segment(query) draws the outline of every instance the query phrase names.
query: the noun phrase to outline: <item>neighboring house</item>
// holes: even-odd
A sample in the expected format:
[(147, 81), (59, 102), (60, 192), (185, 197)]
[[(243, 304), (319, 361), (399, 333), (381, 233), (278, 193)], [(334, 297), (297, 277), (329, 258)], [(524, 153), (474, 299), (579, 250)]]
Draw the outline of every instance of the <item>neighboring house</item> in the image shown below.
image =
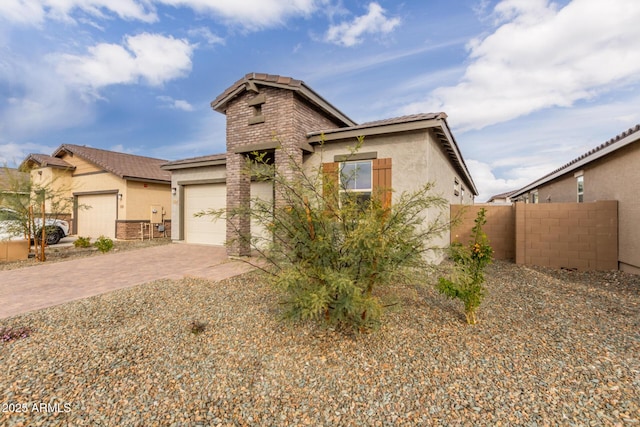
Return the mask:
[(515, 191), (511, 191), (491, 196), (487, 202), (485, 202), (489, 204), (504, 205), (510, 205), (512, 202), (512, 198), (511, 198), (514, 192)]
[[(254, 152), (267, 152), (278, 168), (286, 173), (293, 173), (289, 166), (292, 158), (308, 171), (321, 169), (326, 173), (337, 174), (339, 166), (353, 167), (362, 172), (359, 191), (371, 194), (378, 188), (394, 188), (393, 199), (405, 191), (416, 190), (428, 182), (435, 183), (434, 193), (442, 195), (451, 203), (472, 203), (477, 190), (447, 123), (445, 113), (419, 114), (358, 125), (301, 81), (287, 77), (252, 73), (234, 83), (211, 103), (212, 109), (226, 115), (227, 153), (168, 162), (163, 168), (172, 172), (172, 238), (189, 242), (221, 245), (235, 237), (237, 229), (244, 233), (260, 233), (248, 218), (236, 218), (234, 223), (194, 217), (193, 213), (207, 209), (250, 207), (250, 197), (275, 198), (271, 183), (253, 182), (242, 170), (247, 156)], [(244, 255), (249, 253), (249, 246), (234, 243), (227, 248), (229, 255)], [(355, 155), (349, 156), (358, 136), (365, 136), (364, 144)], [(438, 244), (446, 245), (450, 241), (447, 234)]]
[(619, 270), (640, 273), (640, 194), (636, 186), (640, 181), (640, 124), (632, 128), (521, 189), (517, 191), (511, 196), (513, 200), (524, 201), (529, 203), (548, 202), (558, 203), (573, 202), (588, 202), (610, 200), (618, 200), (618, 250)]
[(137, 239), (163, 236), (170, 222), (170, 206), (171, 200), (170, 173), (159, 168), (166, 160), (146, 157), (63, 143), (51, 156), (42, 154), (29, 154), (20, 167), (31, 171), (31, 178), (34, 182), (53, 186), (67, 193), (74, 200), (72, 212), (49, 212), (54, 215), (65, 214), (72, 218), (72, 233), (80, 236), (96, 238), (101, 235), (117, 239)]

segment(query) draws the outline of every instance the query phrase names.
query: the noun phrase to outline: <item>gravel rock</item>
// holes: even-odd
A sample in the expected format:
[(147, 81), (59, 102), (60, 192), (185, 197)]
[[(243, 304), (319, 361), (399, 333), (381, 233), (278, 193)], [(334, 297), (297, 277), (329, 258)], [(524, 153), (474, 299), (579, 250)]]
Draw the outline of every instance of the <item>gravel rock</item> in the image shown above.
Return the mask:
[[(436, 273), (423, 283), (396, 285), (379, 293), (387, 301), (400, 301), (386, 312), (381, 329), (368, 335), (356, 335), (312, 325), (281, 322), (277, 296), (257, 272), (218, 283), (188, 278), (178, 281), (160, 281), (114, 292), (0, 321), (0, 328), (26, 326), (34, 330), (29, 337), (0, 344), (1, 425), (155, 426), (264, 425), (290, 426), (505, 425), (634, 425), (640, 423), (640, 277), (619, 272), (591, 273), (548, 270), (498, 262), (487, 268), (488, 295), (480, 309), (478, 326), (466, 326), (461, 305), (434, 292)], [(205, 324), (202, 333), (192, 333), (193, 321)]]

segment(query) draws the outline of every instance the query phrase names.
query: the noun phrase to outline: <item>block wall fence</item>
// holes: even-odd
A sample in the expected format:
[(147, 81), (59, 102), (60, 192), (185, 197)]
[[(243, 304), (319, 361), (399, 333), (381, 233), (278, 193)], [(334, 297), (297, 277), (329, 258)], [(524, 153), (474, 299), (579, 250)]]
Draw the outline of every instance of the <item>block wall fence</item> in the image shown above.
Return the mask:
[(486, 211), (487, 222), (484, 230), (494, 251), (494, 259), (514, 261), (518, 264), (542, 266), (554, 268), (573, 268), (581, 270), (618, 270), (618, 201), (599, 201), (586, 203), (547, 203), (535, 204), (519, 203), (509, 206), (487, 205), (451, 205), (451, 216), (460, 215), (460, 223), (451, 229), (451, 242), (456, 241), (465, 244), (470, 240), (471, 230), (478, 212), (483, 207)]

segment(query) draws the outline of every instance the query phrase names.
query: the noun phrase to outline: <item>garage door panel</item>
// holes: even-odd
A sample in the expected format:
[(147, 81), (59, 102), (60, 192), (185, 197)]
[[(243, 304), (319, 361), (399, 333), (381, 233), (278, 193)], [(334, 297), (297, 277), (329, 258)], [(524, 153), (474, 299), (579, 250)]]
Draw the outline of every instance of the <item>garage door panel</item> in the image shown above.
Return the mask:
[(86, 195), (78, 196), (77, 235), (84, 237), (97, 238), (101, 235), (115, 240), (115, 225), (117, 217), (117, 198), (116, 194), (96, 194), (94, 195)]
[(216, 245), (224, 245), (226, 238), (226, 221), (222, 218), (217, 220), (211, 216), (196, 217), (195, 213), (212, 209), (218, 209), (226, 207), (226, 188), (225, 184), (202, 184), (200, 185), (189, 185), (184, 187), (184, 225), (185, 241), (189, 243)]

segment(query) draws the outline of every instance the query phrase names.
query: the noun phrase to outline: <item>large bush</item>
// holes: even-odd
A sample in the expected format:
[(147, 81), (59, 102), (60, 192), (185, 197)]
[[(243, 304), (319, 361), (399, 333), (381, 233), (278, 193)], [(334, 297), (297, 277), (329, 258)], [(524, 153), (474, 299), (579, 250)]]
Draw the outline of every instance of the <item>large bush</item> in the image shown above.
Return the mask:
[[(274, 181), (276, 190), (276, 203), (262, 200), (252, 200), (251, 210), (213, 211), (200, 213), (230, 218), (240, 215), (251, 215), (252, 222), (260, 225), (270, 232), (266, 235), (250, 237), (251, 247), (261, 255), (260, 267), (269, 273), (275, 286), (283, 292), (287, 316), (298, 319), (314, 319), (331, 324), (347, 325), (362, 331), (378, 326), (384, 305), (375, 291), (377, 287), (391, 285), (408, 273), (427, 269), (429, 264), (430, 241), (450, 228), (443, 209), (448, 205), (444, 199), (432, 194), (433, 185), (428, 183), (415, 192), (399, 194), (391, 205), (390, 188), (381, 188), (367, 201), (339, 186), (345, 180), (323, 174), (321, 168), (307, 174), (292, 160), (289, 166), (294, 173), (283, 174), (263, 155), (256, 154), (248, 164), (246, 173), (251, 173), (254, 179)], [(426, 222), (426, 211), (433, 209), (439, 213)], [(250, 239), (247, 235), (238, 238)]]

